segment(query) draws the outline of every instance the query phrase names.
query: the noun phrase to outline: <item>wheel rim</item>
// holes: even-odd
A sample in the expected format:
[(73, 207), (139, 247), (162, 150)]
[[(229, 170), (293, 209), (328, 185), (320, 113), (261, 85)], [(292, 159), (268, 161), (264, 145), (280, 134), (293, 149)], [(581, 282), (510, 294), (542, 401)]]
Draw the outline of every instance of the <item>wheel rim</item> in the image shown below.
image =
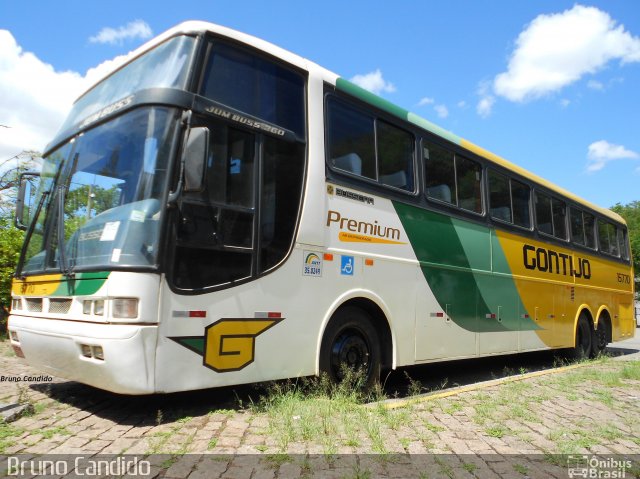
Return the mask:
[(335, 377), (340, 380), (344, 378), (344, 371), (343, 366), (353, 371), (362, 370), (367, 376), (370, 368), (370, 349), (368, 343), (359, 331), (350, 329), (343, 332), (336, 338), (332, 346), (331, 353), (331, 369)]

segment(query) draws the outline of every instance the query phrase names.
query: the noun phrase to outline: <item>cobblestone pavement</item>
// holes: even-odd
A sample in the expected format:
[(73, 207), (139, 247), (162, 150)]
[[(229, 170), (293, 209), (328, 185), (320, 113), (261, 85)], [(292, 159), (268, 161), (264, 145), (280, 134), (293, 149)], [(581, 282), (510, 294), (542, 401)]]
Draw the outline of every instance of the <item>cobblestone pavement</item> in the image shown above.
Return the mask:
[(568, 372), (521, 380), (406, 405), (401, 408), (389, 410), (376, 405), (357, 409), (364, 412), (335, 412), (341, 424), (324, 424), (321, 429), (305, 432), (305, 412), (290, 411), (280, 415), (246, 406), (249, 388), (236, 392), (227, 388), (188, 393), (146, 397), (121, 396), (57, 378), (43, 382), (7, 380), (11, 378), (41, 375), (14, 356), (7, 342), (0, 342), (0, 403), (29, 402), (34, 405), (35, 412), (10, 424), (0, 425), (0, 455), (26, 457), (48, 454), (121, 454), (147, 456), (152, 465), (151, 475), (166, 477), (386, 477), (567, 477), (566, 455), (602, 455), (635, 460), (627, 469), (625, 477), (640, 477), (640, 392), (639, 361), (608, 361), (589, 364)]

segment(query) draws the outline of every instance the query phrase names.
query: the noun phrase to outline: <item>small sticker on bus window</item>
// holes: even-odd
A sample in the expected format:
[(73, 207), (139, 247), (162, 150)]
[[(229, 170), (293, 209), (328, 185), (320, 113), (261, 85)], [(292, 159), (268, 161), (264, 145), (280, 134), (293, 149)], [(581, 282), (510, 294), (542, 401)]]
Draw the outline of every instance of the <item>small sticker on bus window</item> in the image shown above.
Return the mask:
[(241, 164), (242, 160), (237, 158), (231, 158), (230, 163), (229, 175), (233, 175), (240, 174), (241, 172)]
[(135, 210), (133, 210), (130, 216), (130, 220), (132, 221), (144, 223), (145, 219), (145, 215), (143, 211)]
[(105, 225), (100, 238), (100, 241), (114, 241), (116, 237), (119, 228), (120, 220), (115, 222), (107, 222)]
[(111, 262), (118, 263), (121, 255), (121, 249), (117, 248), (118, 249), (113, 249), (112, 253)]

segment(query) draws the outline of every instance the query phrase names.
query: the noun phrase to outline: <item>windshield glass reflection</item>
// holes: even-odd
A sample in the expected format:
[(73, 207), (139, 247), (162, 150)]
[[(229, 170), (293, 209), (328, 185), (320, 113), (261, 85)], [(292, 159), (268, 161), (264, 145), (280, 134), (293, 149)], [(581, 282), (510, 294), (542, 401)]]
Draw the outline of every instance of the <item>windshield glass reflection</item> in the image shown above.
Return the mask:
[[(36, 220), (36, 225), (27, 245), (23, 273), (29, 273), (55, 270), (63, 272), (80, 269), (109, 268), (115, 266), (152, 266), (156, 264), (162, 201), (166, 191), (168, 159), (174, 132), (175, 112), (165, 108), (142, 108), (128, 113), (81, 135), (46, 158), (39, 194), (47, 203)], [(62, 243), (64, 247), (62, 258), (59, 251)], [(58, 219), (62, 215), (63, 226)]]

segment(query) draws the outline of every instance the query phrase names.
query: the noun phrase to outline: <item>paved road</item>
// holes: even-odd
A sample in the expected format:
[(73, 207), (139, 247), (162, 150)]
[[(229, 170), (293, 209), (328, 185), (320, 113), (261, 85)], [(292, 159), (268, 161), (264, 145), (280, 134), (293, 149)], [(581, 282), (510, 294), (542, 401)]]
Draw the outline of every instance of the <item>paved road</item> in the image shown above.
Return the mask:
[[(286, 438), (274, 422), (300, 419), (301, 412), (292, 411), (286, 418), (243, 408), (261, 392), (253, 387), (226, 388), (186, 393), (141, 397), (120, 396), (57, 378), (50, 382), (32, 383), (0, 382), (0, 402), (28, 401), (35, 405), (35, 414), (3, 427), (0, 437), (0, 452), (8, 455), (39, 454), (166, 454), (149, 458), (153, 464), (152, 474), (167, 477), (298, 477), (302, 475), (321, 477), (357, 477), (369, 474), (373, 477), (416, 477), (428, 470), (428, 477), (567, 477), (566, 457), (553, 461), (554, 454), (599, 454), (640, 460), (640, 380), (601, 382), (623, 367), (617, 360), (582, 367), (574, 372), (541, 377), (491, 387), (453, 397), (418, 403), (400, 411), (373, 412), (357, 417), (352, 438), (343, 426), (338, 426), (329, 444), (321, 433), (305, 437), (298, 428)], [(538, 353), (402, 369), (388, 378), (386, 385), (387, 394), (403, 394), (408, 388), (405, 372), (428, 388), (469, 383), (520, 372), (553, 367), (553, 355)], [(0, 343), (0, 369), (5, 376), (23, 376), (37, 373), (14, 357), (6, 343)], [(629, 361), (640, 357), (640, 333), (637, 338), (617, 345), (609, 350)], [(345, 415), (344, 422), (354, 419)]]

